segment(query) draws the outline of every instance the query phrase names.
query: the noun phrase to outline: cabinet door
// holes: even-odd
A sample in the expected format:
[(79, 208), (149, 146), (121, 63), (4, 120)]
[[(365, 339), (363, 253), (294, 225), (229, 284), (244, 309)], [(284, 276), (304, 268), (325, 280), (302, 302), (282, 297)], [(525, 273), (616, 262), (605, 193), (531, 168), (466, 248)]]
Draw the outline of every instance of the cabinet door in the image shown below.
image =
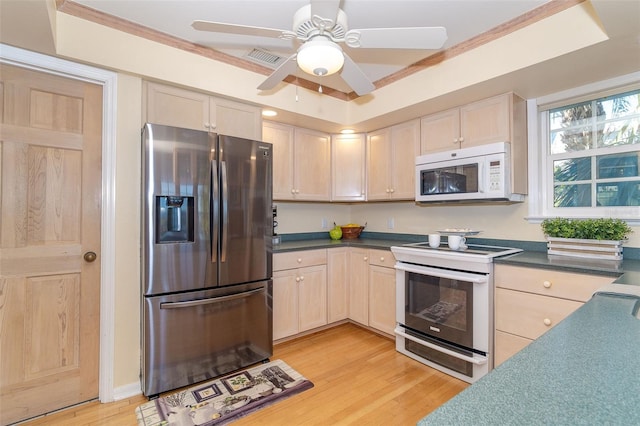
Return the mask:
[(391, 186), (392, 190), (391, 194), (391, 198), (397, 200), (407, 199), (410, 200), (415, 200), (415, 158), (419, 155), (420, 147), (420, 120), (414, 120), (409, 122), (400, 124), (392, 127), (391, 132), (390, 158), (391, 160), (390, 170)]
[(357, 322), (366, 326), (368, 325), (368, 306), (369, 302), (368, 291), (368, 273), (369, 269), (368, 256), (368, 250), (355, 248), (350, 248), (349, 257), (349, 272), (350, 276), (349, 289), (349, 318)]
[(496, 330), (495, 335), (495, 346), (494, 367), (496, 367), (527, 346), (533, 340)]
[(293, 270), (277, 271), (273, 273), (273, 339), (276, 340), (293, 335), (298, 333), (298, 284), (296, 280), (298, 277), (298, 273), (295, 269)]
[(511, 141), (511, 93), (502, 95), (483, 100), (466, 105), (460, 108), (460, 131), (463, 138), (462, 145), (463, 148), (497, 142), (506, 142)]
[(365, 201), (365, 136), (362, 134), (349, 134), (347, 135), (334, 135), (331, 139), (331, 159), (332, 181), (332, 192), (331, 199), (334, 201)]
[(395, 281), (396, 275), (394, 269), (373, 265), (369, 265), (369, 325), (374, 328), (393, 336), (396, 321), (395, 308)]
[(349, 315), (348, 270), (348, 248), (334, 248), (327, 250), (327, 296), (328, 300), (327, 305), (327, 322), (331, 323), (342, 320), (347, 319)]
[(212, 97), (210, 107), (210, 121), (213, 131), (220, 134), (255, 140), (262, 140), (262, 123), (261, 108), (255, 106), (229, 100)]
[(301, 128), (296, 128), (294, 132), (294, 199), (300, 200), (317, 201), (330, 201), (331, 184), (330, 161), (331, 157), (330, 148), (330, 135), (323, 133)]
[(298, 313), (299, 317), (298, 326), (298, 331), (301, 332), (325, 325), (327, 324), (327, 269), (326, 265), (307, 267), (298, 270), (298, 276), (296, 279), (298, 286)]
[(294, 127), (273, 122), (263, 121), (263, 133), (262, 140), (273, 144), (273, 200), (290, 200), (294, 198), (293, 192), (294, 188), (293, 178), (294, 178), (293, 168), (294, 162)]
[(187, 90), (159, 84), (146, 82), (146, 121), (152, 123), (191, 129), (209, 131), (211, 128), (211, 123), (209, 119), (210, 113), (210, 96), (200, 93)]
[(444, 111), (421, 118), (421, 154), (452, 150), (460, 147), (460, 112), (458, 108)]
[[(388, 200), (390, 197), (390, 189), (391, 181), (390, 177), (391, 161), (390, 155), (391, 151), (391, 130), (388, 128), (369, 133), (367, 140), (367, 159), (366, 163), (367, 175), (367, 200), (371, 201), (376, 200)], [(411, 172), (414, 173), (415, 165), (415, 159), (414, 159)]]

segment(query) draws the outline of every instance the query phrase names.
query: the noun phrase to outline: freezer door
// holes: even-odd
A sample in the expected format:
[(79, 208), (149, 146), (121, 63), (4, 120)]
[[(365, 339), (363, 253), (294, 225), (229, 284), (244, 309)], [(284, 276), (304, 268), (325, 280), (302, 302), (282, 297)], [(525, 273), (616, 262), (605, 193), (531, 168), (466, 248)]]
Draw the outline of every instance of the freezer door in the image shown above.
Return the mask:
[(142, 389), (145, 395), (151, 397), (163, 392), (185, 386), (225, 374), (268, 359), (273, 354), (272, 333), (272, 281), (173, 295), (149, 297), (144, 298)]
[(217, 245), (209, 243), (215, 229), (210, 227), (210, 220), (217, 218), (217, 198), (210, 196), (218, 181), (212, 178), (215, 150), (215, 141), (207, 132), (150, 124), (145, 124), (142, 133), (142, 191), (143, 195), (142, 210), (142, 280), (143, 294), (148, 295), (187, 291), (217, 285), (217, 263), (210, 261), (217, 258)]
[(272, 202), (272, 144), (226, 136), (219, 136), (219, 155), (221, 207), (220, 212), (221, 217), (220, 244), (219, 282), (221, 286), (267, 279), (272, 276), (272, 255), (273, 225)]

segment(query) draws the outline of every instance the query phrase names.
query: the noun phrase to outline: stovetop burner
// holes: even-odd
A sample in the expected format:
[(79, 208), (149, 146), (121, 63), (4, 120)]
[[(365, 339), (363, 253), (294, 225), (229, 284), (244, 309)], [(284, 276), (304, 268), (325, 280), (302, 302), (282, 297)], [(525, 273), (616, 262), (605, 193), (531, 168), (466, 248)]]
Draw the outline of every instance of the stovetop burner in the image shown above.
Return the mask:
[(497, 257), (520, 252), (523, 250), (514, 248), (495, 246), (472, 244), (468, 244), (466, 249), (459, 249), (455, 250), (450, 248), (446, 245), (441, 245), (437, 248), (431, 248), (428, 242), (421, 242), (417, 243), (404, 244), (403, 247), (412, 247), (433, 252), (443, 252), (450, 253), (453, 255), (462, 253), (470, 255), (474, 255), (490, 257)]
[(493, 258), (500, 257), (520, 252), (522, 249), (505, 247), (468, 244), (467, 248), (455, 250), (451, 249), (445, 244), (437, 248), (433, 248), (429, 247), (428, 242), (420, 242), (390, 247), (393, 253), (397, 262), (407, 263), (419, 265), (453, 269), (479, 273), (490, 273), (492, 269)]

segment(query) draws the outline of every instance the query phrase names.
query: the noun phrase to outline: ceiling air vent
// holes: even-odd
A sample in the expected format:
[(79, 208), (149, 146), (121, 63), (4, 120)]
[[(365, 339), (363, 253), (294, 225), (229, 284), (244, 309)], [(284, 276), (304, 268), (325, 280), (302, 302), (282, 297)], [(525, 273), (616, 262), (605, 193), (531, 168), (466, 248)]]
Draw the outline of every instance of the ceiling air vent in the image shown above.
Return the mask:
[(257, 48), (254, 48), (244, 57), (262, 65), (265, 65), (272, 68), (277, 68), (286, 58), (276, 55), (264, 50)]

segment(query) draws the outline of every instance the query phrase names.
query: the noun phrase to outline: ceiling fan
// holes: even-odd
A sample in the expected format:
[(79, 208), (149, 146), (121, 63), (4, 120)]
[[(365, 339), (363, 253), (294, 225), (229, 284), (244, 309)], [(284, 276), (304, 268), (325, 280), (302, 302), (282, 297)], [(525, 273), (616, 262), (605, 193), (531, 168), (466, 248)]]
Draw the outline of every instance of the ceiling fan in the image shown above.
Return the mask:
[(330, 75), (342, 70), (340, 74), (346, 83), (360, 96), (368, 94), (376, 88), (355, 62), (344, 52), (338, 43), (343, 43), (352, 48), (401, 49), (438, 49), (442, 47), (447, 38), (446, 28), (442, 27), (418, 27), (349, 29), (347, 25), (347, 15), (339, 6), (341, 0), (310, 0), (310, 4), (302, 7), (293, 16), (293, 31), (198, 20), (191, 23), (194, 30), (295, 40), (302, 42), (301, 46), (266, 79), (257, 89), (262, 90), (270, 90), (299, 67), (306, 73), (317, 76)]

